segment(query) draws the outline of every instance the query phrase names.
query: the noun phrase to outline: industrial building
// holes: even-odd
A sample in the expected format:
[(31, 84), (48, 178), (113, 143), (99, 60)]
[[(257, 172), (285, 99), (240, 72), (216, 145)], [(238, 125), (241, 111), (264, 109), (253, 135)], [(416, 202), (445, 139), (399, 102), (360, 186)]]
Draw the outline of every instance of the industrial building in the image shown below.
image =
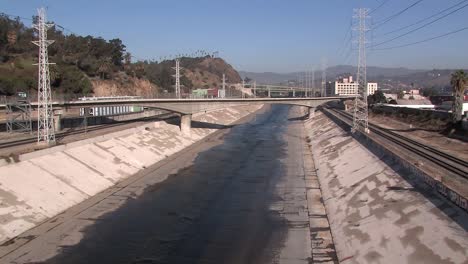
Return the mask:
[[(342, 78), (335, 82), (331, 82), (327, 83), (327, 96), (348, 95), (353, 95), (357, 94), (358, 87), (358, 83), (354, 81), (352, 76), (347, 77), (349, 78)], [(374, 94), (378, 87), (378, 83), (370, 83), (369, 81), (368, 86), (368, 94), (370, 95)]]

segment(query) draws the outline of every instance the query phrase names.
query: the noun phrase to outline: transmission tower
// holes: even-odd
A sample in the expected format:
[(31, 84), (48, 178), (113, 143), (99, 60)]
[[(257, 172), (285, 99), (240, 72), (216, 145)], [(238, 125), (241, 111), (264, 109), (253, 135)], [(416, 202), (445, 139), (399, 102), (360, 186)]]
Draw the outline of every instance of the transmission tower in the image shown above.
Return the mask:
[(48, 46), (55, 42), (52, 40), (47, 40), (47, 30), (54, 25), (46, 23), (46, 13), (44, 8), (40, 8), (38, 11), (38, 17), (37, 24), (32, 25), (38, 32), (38, 41), (31, 41), (39, 47), (38, 63), (35, 65), (38, 65), (38, 139), (37, 137), (38, 143), (44, 142), (45, 143), (50, 144), (55, 142), (55, 134), (52, 103), (50, 83), (49, 64), (54, 64), (48, 62)]
[(313, 94), (312, 95), (314, 98), (315, 96), (315, 87), (314, 89), (315, 85), (315, 66), (312, 70), (312, 89), (311, 89)]
[(321, 91), (321, 95), (322, 97), (326, 96), (326, 80), (327, 76), (326, 71), (326, 61), (324, 58), (322, 61), (322, 76)]
[(176, 98), (180, 99), (181, 97), (180, 80), (180, 59), (178, 58), (175, 59), (176, 65), (176, 66), (172, 68), (175, 69), (176, 73), (176, 74), (172, 76), (174, 76), (176, 80), (175, 87)]
[(256, 99), (256, 81), (255, 79), (253, 86), (254, 99), (255, 97)]
[(367, 81), (366, 50), (366, 46), (367, 42), (366, 37), (367, 32), (369, 29), (366, 25), (368, 17), (369, 9), (363, 8), (355, 9), (353, 18), (358, 20), (357, 22), (357, 26), (354, 30), (358, 31), (358, 63), (357, 80), (358, 86), (356, 95), (355, 99), (353, 121), (353, 125), (352, 132), (360, 131), (362, 132), (369, 133), (368, 124), (368, 109), (367, 98), (368, 92)]
[(221, 97), (224, 98), (225, 98), (226, 94), (226, 77), (224, 73), (223, 72), (222, 79), (222, 88)]

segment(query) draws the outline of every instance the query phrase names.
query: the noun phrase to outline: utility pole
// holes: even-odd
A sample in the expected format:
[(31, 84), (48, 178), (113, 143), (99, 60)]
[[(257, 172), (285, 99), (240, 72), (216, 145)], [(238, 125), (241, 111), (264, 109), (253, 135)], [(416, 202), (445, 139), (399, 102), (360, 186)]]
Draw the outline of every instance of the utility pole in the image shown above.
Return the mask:
[(256, 98), (256, 80), (255, 80), (253, 85), (254, 87), (253, 86), (254, 90), (253, 88), (254, 92), (254, 98)]
[(180, 99), (181, 97), (180, 80), (180, 59), (178, 58), (175, 59), (176, 65), (176, 66), (172, 68), (175, 69), (176, 73), (176, 74), (172, 76), (174, 76), (176, 80), (175, 87), (176, 98)]
[(304, 86), (302, 90), (303, 92), (304, 90), (305, 96), (307, 96), (307, 88), (308, 86), (307, 73), (308, 75), (307, 71), (304, 71), (303, 74)]
[(225, 98), (226, 96), (226, 88), (225, 90), (226, 84), (226, 78), (224, 73), (223, 72), (222, 79), (222, 98)]
[(369, 9), (363, 8), (355, 9), (353, 18), (358, 20), (358, 26), (352, 30), (358, 31), (358, 63), (357, 80), (358, 86), (356, 95), (355, 99), (353, 121), (353, 125), (352, 132), (360, 131), (365, 133), (369, 133), (368, 122), (368, 111), (367, 96), (368, 92), (367, 81), (366, 49), (367, 40), (366, 39), (366, 34), (369, 29), (366, 25), (366, 22), (368, 18)]
[(327, 96), (326, 95), (326, 80), (327, 76), (326, 71), (326, 61), (324, 58), (322, 61), (322, 75), (321, 92), (321, 97)]
[(242, 98), (244, 98), (244, 93), (245, 85), (245, 81), (246, 80), (242, 79), (242, 90), (241, 95), (242, 93)]
[(314, 98), (315, 96), (315, 87), (314, 89), (315, 85), (315, 67), (313, 67), (312, 72), (312, 89), (311, 89), (313, 94), (312, 95)]
[(48, 63), (48, 46), (55, 42), (52, 40), (47, 40), (47, 30), (54, 25), (46, 23), (46, 13), (44, 8), (40, 8), (38, 11), (38, 22), (32, 26), (38, 31), (38, 40), (32, 42), (39, 47), (38, 64), (38, 133), (37, 142), (39, 143), (43, 142), (49, 145), (55, 143), (55, 133), (53, 111), (50, 82), (49, 65), (54, 63)]

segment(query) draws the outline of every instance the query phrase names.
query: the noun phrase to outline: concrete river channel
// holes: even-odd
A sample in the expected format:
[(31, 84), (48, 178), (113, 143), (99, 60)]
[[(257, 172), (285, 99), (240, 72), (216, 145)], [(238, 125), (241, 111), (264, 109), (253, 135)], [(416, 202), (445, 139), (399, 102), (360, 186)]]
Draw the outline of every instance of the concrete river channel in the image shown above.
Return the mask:
[[(247, 118), (240, 124), (223, 128), (187, 149), (165, 160), (155, 168), (148, 168), (145, 173), (125, 187), (126, 192), (111, 195), (92, 204), (62, 228), (56, 228), (22, 248), (16, 261), (35, 263), (309, 263), (311, 259), (311, 248), (303, 163), (303, 148), (307, 145), (300, 108), (281, 105), (267, 106)], [(166, 176), (166, 180), (158, 182), (154, 179)]]

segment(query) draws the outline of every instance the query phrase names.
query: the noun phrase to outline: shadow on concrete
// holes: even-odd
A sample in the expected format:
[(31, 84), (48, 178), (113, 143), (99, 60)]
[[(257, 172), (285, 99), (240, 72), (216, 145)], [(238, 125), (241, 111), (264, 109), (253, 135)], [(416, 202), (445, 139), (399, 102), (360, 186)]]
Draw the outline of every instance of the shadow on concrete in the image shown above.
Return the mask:
[(408, 129), (388, 129), (389, 131), (398, 132), (405, 132), (422, 131), (433, 132), (437, 132), (439, 133), (443, 131), (439, 129), (431, 129), (415, 128), (410, 128)]
[(196, 121), (192, 121), (191, 123), (191, 127), (194, 128), (200, 128), (217, 129), (228, 129), (234, 127), (234, 125), (227, 125), (217, 124), (205, 122)]
[(339, 126), (344, 131), (350, 136), (354, 138), (394, 171), (409, 183), (413, 188), (388, 187), (388, 191), (416, 191), (422, 195), (444, 214), (449, 218), (455, 222), (466, 231), (468, 231), (468, 213), (438, 192), (426, 183), (423, 180), (408, 169), (403, 167), (403, 165), (393, 157), (383, 151), (381, 147), (377, 146), (373, 141), (366, 137), (359, 134), (351, 133), (351, 127), (327, 112), (323, 111), (323, 113)]
[[(193, 121), (192, 119), (191, 124), (191, 128), (196, 128), (215, 129), (228, 129), (234, 127), (234, 125), (225, 125), (212, 123), (199, 121)], [(166, 119), (166, 123), (173, 125), (180, 126), (180, 119), (178, 116), (177, 118), (174, 118), (167, 120)]]
[(288, 121), (303, 121), (307, 120), (309, 115), (307, 114), (305, 114), (305, 115), (297, 117), (292, 118), (288, 118)]
[(160, 121), (173, 122), (174, 119), (177, 120), (179, 119), (175, 117), (157, 116), (149, 116), (151, 117), (146, 117), (135, 119), (118, 121), (110, 119), (105, 117), (101, 117), (101, 119), (106, 121), (96, 124), (89, 124), (88, 122), (87, 128), (82, 117), (77, 121), (75, 121), (70, 125), (63, 128), (67, 129), (55, 134), (56, 138), (57, 144), (61, 144), (63, 139), (68, 136), (73, 135), (82, 134), (109, 128), (131, 123), (140, 122), (144, 121), (145, 122), (156, 122)]

